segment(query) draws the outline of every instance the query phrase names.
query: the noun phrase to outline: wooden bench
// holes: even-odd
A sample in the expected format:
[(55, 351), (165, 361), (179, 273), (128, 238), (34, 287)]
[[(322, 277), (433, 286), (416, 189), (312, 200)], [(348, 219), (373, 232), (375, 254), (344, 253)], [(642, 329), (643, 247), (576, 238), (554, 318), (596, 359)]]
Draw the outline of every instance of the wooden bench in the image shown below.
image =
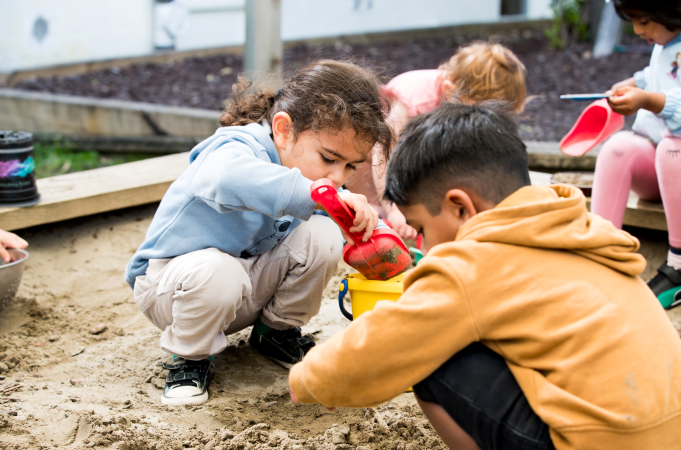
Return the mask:
[(176, 154), (108, 167), (45, 178), (37, 180), (38, 191), (41, 195), (41, 202), (34, 206), (25, 208), (0, 208), (0, 229), (13, 230), (44, 224), (160, 201), (169, 187), (189, 165), (189, 152)]
[[(188, 152), (181, 153), (103, 168), (51, 177), (38, 180), (38, 189), (42, 197), (41, 202), (33, 207), (23, 208), (0, 208), (0, 229), (14, 230), (76, 218), (129, 207), (160, 201), (170, 185), (189, 165)], [(666, 230), (666, 220), (661, 203), (653, 203), (640, 200), (632, 193), (628, 203), (624, 223), (628, 225), (659, 230)], [(550, 174), (530, 172), (532, 183), (536, 185), (550, 185)]]
[[(640, 199), (632, 191), (630, 193), (623, 223), (626, 225), (657, 230), (667, 231), (667, 224), (663, 206), (661, 202), (651, 202)], [(532, 183), (534, 185), (546, 185), (550, 184), (551, 174), (536, 172), (530, 172)], [(591, 198), (587, 198), (587, 207), (590, 207)]]

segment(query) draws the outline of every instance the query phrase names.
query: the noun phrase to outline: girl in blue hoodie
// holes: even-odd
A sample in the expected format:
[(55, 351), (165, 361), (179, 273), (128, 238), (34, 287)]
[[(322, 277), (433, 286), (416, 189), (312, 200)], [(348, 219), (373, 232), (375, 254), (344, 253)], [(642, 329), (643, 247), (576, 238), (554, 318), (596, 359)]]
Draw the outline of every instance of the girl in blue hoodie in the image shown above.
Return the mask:
[(160, 347), (173, 356), (161, 401), (167, 405), (201, 404), (208, 400), (207, 388), (210, 377), (210, 358), (227, 347), (226, 335), (253, 325), (250, 346), (288, 368), (297, 362), (315, 345), (310, 336), (302, 336), (299, 328), (319, 312), (322, 294), (340, 259), (344, 239), (351, 241), (320, 209), (310, 198), (310, 185), (319, 178), (331, 178), (342, 197), (356, 213), (353, 232), (363, 230), (366, 241), (380, 221), (365, 197), (340, 189), (358, 164), (366, 160), (376, 142), (386, 152), (394, 138), (384, 119), (386, 104), (380, 96), (377, 77), (351, 63), (334, 61), (320, 61), (298, 71), (280, 91), (255, 90), (242, 78), (233, 86), (233, 101), (221, 115), (221, 128), (190, 151), (190, 167), (172, 184), (161, 203), (142, 244), (127, 266), (126, 280), (134, 290), (134, 297), (145, 316), (161, 330)]

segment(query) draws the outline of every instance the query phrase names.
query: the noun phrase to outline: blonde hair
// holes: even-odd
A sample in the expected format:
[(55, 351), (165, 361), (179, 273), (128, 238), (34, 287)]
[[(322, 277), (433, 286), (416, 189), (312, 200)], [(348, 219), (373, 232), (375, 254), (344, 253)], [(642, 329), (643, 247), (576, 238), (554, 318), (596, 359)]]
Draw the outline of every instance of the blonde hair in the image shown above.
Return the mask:
[(487, 100), (497, 100), (508, 102), (513, 109), (522, 112), (526, 96), (525, 73), (525, 67), (512, 51), (500, 44), (479, 41), (462, 48), (448, 61), (438, 68), (446, 72), (446, 77), (453, 83), (456, 95), (465, 97), (475, 102)]

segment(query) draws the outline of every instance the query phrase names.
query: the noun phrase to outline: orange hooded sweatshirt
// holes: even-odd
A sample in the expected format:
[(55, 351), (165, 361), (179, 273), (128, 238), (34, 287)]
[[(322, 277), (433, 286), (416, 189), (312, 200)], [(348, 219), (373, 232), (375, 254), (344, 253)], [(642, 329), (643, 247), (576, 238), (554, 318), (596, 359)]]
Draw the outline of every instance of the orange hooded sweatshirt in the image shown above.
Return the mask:
[(657, 300), (639, 276), (646, 262), (636, 251), (640, 245), (634, 237), (613, 227), (611, 223), (587, 212), (583, 195), (576, 189), (566, 186), (531, 186), (520, 189), (492, 209), (476, 215), (461, 228), (455, 241), (435, 246), (405, 278), (403, 294), (398, 302), (384, 301), (323, 344), (315, 348), (290, 372), (290, 384), (298, 400), (305, 403), (317, 402), (327, 406), (364, 407), (387, 401), (424, 379), (448, 359), (473, 342), (480, 341), (504, 357), (534, 411), (548, 425), (556, 449), (681, 450), (681, 340)]

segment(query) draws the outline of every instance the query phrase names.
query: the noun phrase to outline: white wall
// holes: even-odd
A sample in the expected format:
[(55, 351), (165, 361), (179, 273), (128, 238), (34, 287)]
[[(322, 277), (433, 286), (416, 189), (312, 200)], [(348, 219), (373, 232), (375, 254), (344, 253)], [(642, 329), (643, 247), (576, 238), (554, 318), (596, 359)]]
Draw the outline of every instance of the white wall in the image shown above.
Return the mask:
[(552, 17), (551, 2), (546, 0), (526, 0), (527, 11), (527, 15), (528, 19), (548, 19)]
[(235, 45), (242, 45), (245, 40), (245, 0), (175, 0), (176, 3), (187, 10), (187, 29), (174, 40), (174, 46), (177, 51)]
[[(0, 0), (0, 73), (63, 64), (151, 54), (158, 48), (172, 46), (178, 51), (243, 44), (245, 39), (245, 0), (175, 0), (186, 12), (181, 32), (172, 39), (163, 31), (163, 22), (156, 14), (160, 6), (153, 0)], [(329, 37), (345, 35), (500, 21), (500, 0), (282, 0), (282, 39), (289, 40)], [(551, 17), (550, 0), (527, 0), (527, 18), (536, 19)], [(47, 22), (47, 32), (41, 41), (34, 36), (35, 22), (41, 17)]]
[[(152, 0), (0, 0), (0, 72), (77, 62), (143, 55), (152, 53)], [(36, 22), (41, 16), (47, 25), (47, 32), (40, 41), (33, 35)]]
[(475, 0), (474, 4), (469, 0), (288, 0), (282, 0), (282, 39), (291, 40), (353, 34), (445, 26), (472, 23), (494, 22), (500, 18), (500, 0)]

